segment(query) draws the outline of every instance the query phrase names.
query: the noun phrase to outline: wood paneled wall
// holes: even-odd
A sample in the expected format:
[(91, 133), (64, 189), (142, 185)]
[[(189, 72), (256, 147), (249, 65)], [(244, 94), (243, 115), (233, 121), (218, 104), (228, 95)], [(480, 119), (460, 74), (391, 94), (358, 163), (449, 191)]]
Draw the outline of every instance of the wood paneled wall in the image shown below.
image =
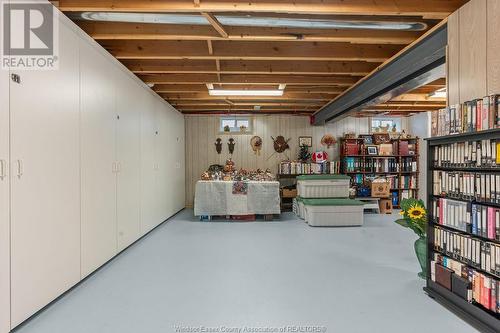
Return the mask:
[(448, 91), (448, 104), (452, 105), (483, 97), (490, 94), (500, 93), (500, 34), (500, 0), (472, 0), (450, 16), (448, 22), (448, 73), (447, 77)]
[[(237, 168), (255, 169), (259, 168), (264, 169), (269, 168), (273, 173), (277, 172), (278, 163), (287, 157), (283, 154), (274, 154), (273, 143), (271, 136), (275, 137), (282, 134), (286, 139), (291, 138), (289, 142), (290, 148), (286, 153), (290, 159), (296, 159), (299, 151), (298, 136), (313, 136), (313, 148), (309, 151), (320, 150), (326, 150), (331, 159), (338, 160), (339, 156), (338, 144), (328, 150), (320, 144), (321, 137), (327, 133), (331, 134), (336, 137), (340, 137), (346, 132), (354, 132), (358, 134), (369, 133), (370, 118), (346, 118), (337, 122), (316, 127), (309, 125), (309, 118), (304, 116), (269, 115), (253, 116), (253, 123), (254, 127), (252, 135), (242, 135), (236, 134), (230, 135), (219, 132), (219, 116), (212, 116), (186, 115), (186, 206), (193, 206), (195, 183), (210, 164), (223, 164), (230, 157), (227, 144), (229, 138), (233, 137), (236, 143), (233, 158)], [(263, 147), (259, 156), (254, 153), (250, 145), (250, 140), (253, 135), (259, 135), (263, 140)], [(223, 140), (223, 149), (220, 155), (216, 152), (214, 142), (219, 137)]]

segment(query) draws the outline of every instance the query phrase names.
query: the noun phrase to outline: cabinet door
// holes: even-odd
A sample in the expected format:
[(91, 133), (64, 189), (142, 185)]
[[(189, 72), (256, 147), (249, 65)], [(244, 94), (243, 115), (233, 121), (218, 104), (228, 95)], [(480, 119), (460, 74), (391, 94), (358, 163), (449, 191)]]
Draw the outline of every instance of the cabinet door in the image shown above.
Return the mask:
[(11, 297), (12, 327), (16, 326), (71, 287), (80, 280), (80, 173), (79, 124), (79, 61), (78, 38), (61, 23), (59, 31), (59, 70), (18, 72), (21, 78), (20, 84), (10, 81), (11, 153)]
[(158, 210), (158, 197), (156, 191), (157, 186), (156, 177), (158, 166), (155, 153), (156, 149), (158, 132), (159, 133), (157, 121), (157, 111), (155, 108), (155, 100), (150, 94), (145, 92), (143, 97), (144, 105), (141, 115), (141, 234), (145, 234), (157, 225), (159, 217)]
[(164, 103), (158, 100), (157, 103), (158, 117), (159, 135), (157, 136), (156, 153), (156, 157), (158, 165), (157, 176), (157, 183), (158, 209), (159, 215), (157, 225), (164, 221), (173, 214), (173, 208), (174, 204), (172, 195), (176, 190), (173, 186), (173, 160), (176, 159), (175, 153), (172, 149), (172, 141), (175, 135), (173, 123), (168, 111)]
[(81, 89), (81, 160), (82, 164), (81, 177), (82, 194), (81, 201), (81, 217), (82, 279), (110, 259), (117, 253), (116, 200), (116, 177), (115, 130), (117, 119), (115, 108), (115, 89), (114, 84), (117, 79), (113, 70), (113, 65), (96, 49), (85, 41), (81, 41)]
[(141, 102), (142, 89), (124, 73), (119, 73), (119, 78), (117, 82), (117, 93), (116, 97), (117, 111), (119, 118), (117, 121), (117, 158), (119, 165), (119, 169), (117, 183), (117, 207), (118, 251), (122, 250), (139, 238), (140, 234), (140, 216), (141, 184), (140, 180), (141, 174), (141, 160), (140, 156), (141, 148), (141, 110), (144, 106)]
[(175, 189), (174, 198), (174, 214), (185, 207), (185, 123), (183, 115), (176, 111), (172, 111), (174, 120), (174, 136), (172, 140), (173, 145), (172, 149), (174, 152), (175, 159), (173, 162), (173, 172), (176, 177), (173, 177), (174, 183), (172, 188)]
[(10, 205), (9, 182), (9, 124), (9, 70), (0, 70), (0, 333), (5, 333), (10, 331), (10, 239), (10, 220), (9, 213)]

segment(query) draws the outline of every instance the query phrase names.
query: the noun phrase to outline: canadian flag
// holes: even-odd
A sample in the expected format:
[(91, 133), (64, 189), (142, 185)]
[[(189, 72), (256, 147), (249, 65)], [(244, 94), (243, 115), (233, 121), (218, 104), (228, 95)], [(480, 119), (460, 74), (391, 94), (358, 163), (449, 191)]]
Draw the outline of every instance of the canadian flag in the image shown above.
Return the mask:
[(328, 155), (326, 152), (322, 151), (317, 151), (312, 154), (312, 158), (313, 162), (318, 163), (322, 163), (328, 160)]

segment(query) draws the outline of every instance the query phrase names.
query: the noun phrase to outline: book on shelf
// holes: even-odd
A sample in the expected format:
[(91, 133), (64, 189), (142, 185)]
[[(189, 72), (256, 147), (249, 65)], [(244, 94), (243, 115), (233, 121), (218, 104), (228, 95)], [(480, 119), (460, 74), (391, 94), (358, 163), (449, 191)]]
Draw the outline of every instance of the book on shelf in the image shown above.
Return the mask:
[(474, 235), (493, 240), (500, 240), (500, 208), (488, 206), (482, 204), (460, 201), (444, 198), (433, 198), (431, 201), (431, 212), (436, 224), (442, 225), (464, 232)]
[(500, 139), (484, 139), (486, 140), (466, 141), (442, 145), (435, 147), (434, 152), (433, 165), (439, 167), (496, 167), (500, 165), (500, 155), (496, 155), (500, 150)]
[(485, 309), (496, 314), (500, 314), (500, 284), (499, 279), (485, 274), (478, 270), (452, 258), (438, 253), (433, 253), (430, 264), (431, 280), (448, 289), (461, 298), (470, 303), (474, 303), (480, 305)]
[(500, 128), (500, 95), (495, 94), (467, 102), (462, 104), (452, 105), (446, 108), (438, 110), (437, 112), (432, 112), (431, 119), (431, 136), (443, 136), (447, 135), (479, 131), (496, 128)]
[(278, 173), (282, 175), (289, 175), (312, 174), (340, 174), (340, 161), (329, 161), (322, 163), (311, 163), (296, 161), (282, 161), (278, 167)]
[(344, 157), (344, 167), (346, 172), (386, 173), (395, 172), (393, 173), (402, 172), (418, 172), (418, 164), (416, 160), (411, 157), (401, 158), (401, 162), (397, 157), (387, 157), (373, 156), (368, 158), (358, 157)]
[(481, 270), (486, 273), (494, 276), (500, 279), (500, 244), (475, 238), (472, 236), (449, 230), (438, 227), (434, 227), (434, 250), (450, 257), (458, 260), (470, 266)]
[(444, 195), (471, 201), (473, 200), (488, 203), (500, 204), (500, 174), (477, 172), (444, 171), (438, 170), (433, 170), (433, 195), (440, 196)]

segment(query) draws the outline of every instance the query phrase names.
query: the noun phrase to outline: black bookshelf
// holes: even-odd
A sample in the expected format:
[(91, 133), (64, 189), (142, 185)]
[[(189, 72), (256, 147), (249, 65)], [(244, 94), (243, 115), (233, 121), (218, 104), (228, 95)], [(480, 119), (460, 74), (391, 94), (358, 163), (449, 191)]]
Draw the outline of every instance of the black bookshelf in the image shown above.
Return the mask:
[(472, 198), (468, 198), (451, 195), (442, 195), (438, 196), (433, 194), (433, 170), (452, 171), (477, 172), (496, 173), (500, 172), (500, 167), (494, 166), (479, 167), (457, 166), (434, 166), (434, 148), (438, 146), (460, 142), (474, 141), (491, 139), (500, 140), (500, 128), (477, 132), (471, 132), (437, 137), (426, 139), (428, 146), (427, 163), (428, 169), (427, 182), (428, 198), (427, 196), (428, 218), (429, 221), (427, 229), (428, 255), (427, 259), (428, 273), (424, 290), (428, 295), (482, 332), (495, 333), (500, 333), (500, 319), (499, 315), (487, 310), (480, 305), (473, 302), (471, 303), (431, 280), (431, 263), (434, 253), (438, 253), (450, 258), (481, 272), (498, 279), (498, 277), (482, 270), (478, 267), (444, 252), (435, 250), (434, 241), (434, 229), (437, 227), (455, 232), (464, 234), (482, 241), (486, 241), (498, 244), (498, 240), (493, 240), (451, 227), (433, 223), (435, 219), (432, 215), (432, 200), (436, 198), (445, 198), (488, 206), (499, 207), (500, 204), (493, 202), (485, 202)]

